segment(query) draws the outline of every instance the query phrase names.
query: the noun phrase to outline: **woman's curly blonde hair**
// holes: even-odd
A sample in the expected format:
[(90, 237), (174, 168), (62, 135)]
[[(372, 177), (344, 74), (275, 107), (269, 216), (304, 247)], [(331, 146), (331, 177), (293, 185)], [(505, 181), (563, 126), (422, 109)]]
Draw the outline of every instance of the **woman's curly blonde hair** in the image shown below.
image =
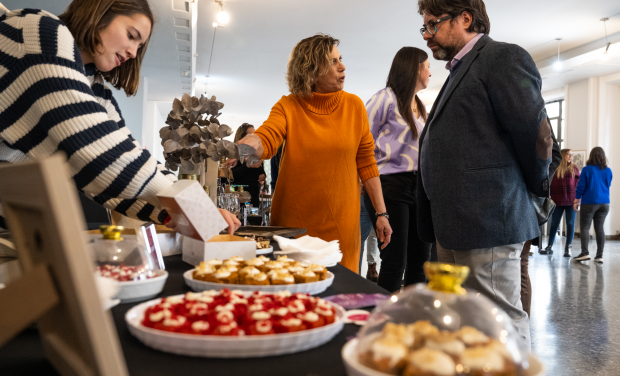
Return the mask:
[(338, 46), (340, 41), (328, 35), (319, 33), (311, 37), (303, 39), (294, 48), (288, 63), (286, 78), (289, 89), (291, 93), (300, 97), (308, 97), (312, 96), (312, 92), (315, 84), (316, 78), (326, 74), (333, 63), (330, 55), (334, 46)]

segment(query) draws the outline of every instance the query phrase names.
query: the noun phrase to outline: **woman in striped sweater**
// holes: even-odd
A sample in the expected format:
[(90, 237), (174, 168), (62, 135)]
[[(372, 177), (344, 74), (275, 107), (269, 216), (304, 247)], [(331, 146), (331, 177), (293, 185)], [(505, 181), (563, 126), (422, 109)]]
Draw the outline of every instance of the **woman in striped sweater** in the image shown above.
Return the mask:
[[(0, 17), (0, 162), (16, 163), (43, 159), (58, 151), (64, 152), (67, 156), (69, 167), (78, 189), (97, 202), (124, 215), (146, 221), (165, 222), (168, 216), (156, 197), (157, 193), (174, 183), (175, 177), (153, 158), (147, 150), (141, 148), (125, 126), (119, 107), (104, 81), (132, 96), (138, 91), (141, 64), (154, 25), (154, 18), (146, 0), (74, 0), (59, 18), (43, 10), (24, 9), (8, 12)], [(221, 212), (229, 224), (229, 231), (234, 231), (239, 224), (229, 212)], [(0, 206), (0, 227), (5, 227)]]

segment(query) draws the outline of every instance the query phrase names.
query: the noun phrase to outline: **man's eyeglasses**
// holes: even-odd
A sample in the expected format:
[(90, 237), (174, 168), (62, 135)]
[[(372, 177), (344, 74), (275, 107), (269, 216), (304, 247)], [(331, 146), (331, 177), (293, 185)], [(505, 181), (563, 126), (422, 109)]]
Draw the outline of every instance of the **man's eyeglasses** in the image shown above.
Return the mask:
[(429, 22), (428, 24), (423, 26), (420, 30), (421, 35), (424, 36), (425, 32), (429, 32), (428, 33), (433, 36), (436, 35), (437, 31), (437, 25), (442, 22), (448, 20), (452, 18), (453, 17), (449, 15), (444, 17), (443, 17), (434, 21)]

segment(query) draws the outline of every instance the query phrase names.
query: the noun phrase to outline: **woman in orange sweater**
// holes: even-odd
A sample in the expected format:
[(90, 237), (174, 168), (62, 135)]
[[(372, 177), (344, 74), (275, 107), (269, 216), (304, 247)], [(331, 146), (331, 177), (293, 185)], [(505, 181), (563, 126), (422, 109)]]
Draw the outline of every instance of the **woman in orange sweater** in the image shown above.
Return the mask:
[(377, 235), (384, 247), (389, 243), (392, 232), (383, 200), (379, 175), (374, 156), (374, 142), (370, 131), (364, 103), (357, 96), (344, 92), (345, 69), (337, 46), (339, 41), (327, 35), (317, 34), (298, 43), (293, 50), (288, 66), (286, 78), (291, 94), (280, 99), (272, 109), (269, 118), (255, 133), (244, 138), (238, 143), (251, 145), (257, 150), (256, 156), (263, 159), (269, 159), (274, 156), (282, 143), (286, 140), (272, 206), (271, 225), (308, 228), (308, 235), (321, 238), (326, 241), (339, 240), (343, 256), (341, 264), (353, 271), (358, 272), (360, 252), (360, 218), (359, 181), (360, 178), (377, 211)]

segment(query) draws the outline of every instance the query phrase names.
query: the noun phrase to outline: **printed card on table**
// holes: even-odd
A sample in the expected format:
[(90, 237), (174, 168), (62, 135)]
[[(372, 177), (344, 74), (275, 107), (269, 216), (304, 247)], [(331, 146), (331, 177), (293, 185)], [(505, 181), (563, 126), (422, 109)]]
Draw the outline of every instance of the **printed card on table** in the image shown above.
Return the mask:
[(191, 180), (179, 180), (171, 186), (158, 194), (157, 197), (171, 217), (177, 222), (177, 229), (182, 234), (205, 242), (215, 236), (228, 227), (226, 222), (215, 205), (197, 181)]

